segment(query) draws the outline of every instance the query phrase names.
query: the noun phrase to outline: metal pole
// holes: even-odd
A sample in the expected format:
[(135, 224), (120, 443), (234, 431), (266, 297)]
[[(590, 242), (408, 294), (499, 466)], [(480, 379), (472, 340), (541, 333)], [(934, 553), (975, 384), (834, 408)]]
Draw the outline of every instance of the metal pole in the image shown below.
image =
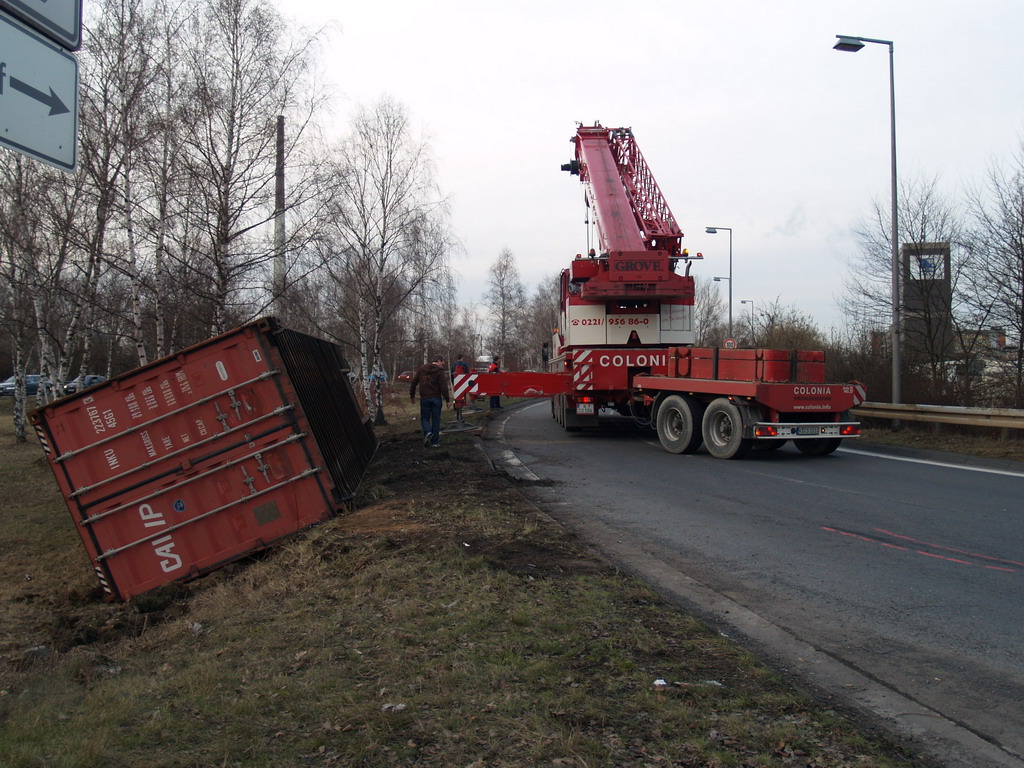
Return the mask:
[(890, 98), (891, 146), (891, 208), (892, 275), (891, 297), (892, 305), (892, 404), (901, 404), (901, 314), (900, 295), (901, 275), (900, 254), (898, 234), (897, 160), (894, 72), (893, 41), (889, 41)]
[(273, 301), (278, 318), (284, 316), (285, 260), (285, 163), (284, 140), (284, 116), (278, 116), (276, 130), (277, 150), (276, 157), (275, 232), (275, 252), (273, 270)]
[[(889, 52), (891, 150), (891, 281), (892, 323), (891, 332), (892, 362), (892, 404), (901, 404), (901, 272), (898, 224), (897, 159), (894, 69), (894, 41), (842, 35), (837, 35), (838, 42), (834, 45), (834, 49), (847, 52), (857, 52), (867, 43), (887, 45)], [(893, 428), (898, 430), (900, 422), (894, 421)]]
[(733, 339), (733, 252), (732, 227), (717, 227), (709, 226), (704, 230), (709, 234), (717, 234), (719, 230), (725, 230), (729, 232), (729, 273), (727, 278), (723, 278), (715, 277), (714, 280), (727, 279), (729, 284), (728, 299), (728, 310), (729, 314), (728, 329), (728, 337)]
[(732, 239), (733, 233), (731, 228), (729, 228), (729, 295), (728, 299), (729, 305), (729, 338), (734, 338), (733, 333), (733, 254)]

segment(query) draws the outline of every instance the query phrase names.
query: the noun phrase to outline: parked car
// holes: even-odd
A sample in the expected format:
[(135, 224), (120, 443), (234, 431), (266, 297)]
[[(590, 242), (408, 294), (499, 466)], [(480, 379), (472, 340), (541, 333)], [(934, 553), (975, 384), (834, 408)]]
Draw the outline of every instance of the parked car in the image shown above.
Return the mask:
[(408, 382), (412, 380), (414, 373), (413, 371), (404, 371), (398, 375), (397, 380), (404, 382)]
[(83, 376), (79, 376), (71, 381), (65, 383), (65, 394), (71, 394), (83, 389), (85, 389), (107, 380), (105, 376), (96, 374), (90, 374)]
[[(42, 381), (45, 387), (46, 383), (39, 374), (25, 374), (25, 383), (26, 395), (36, 395)], [(12, 376), (0, 383), (0, 397), (13, 397), (15, 390), (15, 377)]]

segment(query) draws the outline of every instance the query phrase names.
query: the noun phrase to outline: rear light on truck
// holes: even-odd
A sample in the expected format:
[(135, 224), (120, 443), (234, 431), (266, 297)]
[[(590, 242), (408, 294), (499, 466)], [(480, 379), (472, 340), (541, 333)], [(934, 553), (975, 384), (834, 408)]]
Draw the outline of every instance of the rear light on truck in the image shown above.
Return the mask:
[(778, 431), (775, 427), (768, 425), (760, 425), (755, 428), (754, 433), (755, 437), (774, 437), (778, 436)]
[(859, 424), (849, 424), (843, 426), (840, 431), (841, 436), (859, 436), (861, 433)]

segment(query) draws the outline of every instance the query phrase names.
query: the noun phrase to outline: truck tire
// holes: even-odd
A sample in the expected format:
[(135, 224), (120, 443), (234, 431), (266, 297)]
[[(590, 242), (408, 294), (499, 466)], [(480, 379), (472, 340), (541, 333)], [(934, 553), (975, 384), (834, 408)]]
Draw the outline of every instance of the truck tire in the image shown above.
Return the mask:
[(839, 446), (841, 442), (841, 438), (815, 438), (811, 439), (795, 440), (793, 442), (802, 454), (810, 456), (824, 456), (833, 453)]
[(703, 417), (702, 424), (703, 441), (709, 453), (716, 458), (727, 459), (742, 458), (750, 449), (754, 440), (743, 437), (743, 422), (739, 408), (727, 398), (718, 398), (708, 405)]
[(674, 454), (683, 454), (695, 452), (702, 444), (701, 419), (703, 412), (703, 405), (693, 398), (683, 395), (670, 395), (661, 402), (658, 408), (656, 418), (656, 430), (660, 441), (665, 450)]
[[(568, 398), (564, 397), (562, 399), (562, 418), (563, 427), (566, 432), (578, 432), (581, 428), (578, 426), (573, 426), (569, 424), (570, 418), (569, 410), (571, 406), (570, 406)], [(575, 410), (574, 406), (571, 407)]]

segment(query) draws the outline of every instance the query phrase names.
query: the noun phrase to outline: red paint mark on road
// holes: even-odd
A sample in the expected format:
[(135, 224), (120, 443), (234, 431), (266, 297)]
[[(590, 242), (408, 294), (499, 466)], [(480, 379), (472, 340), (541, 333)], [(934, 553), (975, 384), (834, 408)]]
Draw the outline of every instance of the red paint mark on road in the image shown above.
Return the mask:
[(900, 550), (907, 551), (907, 548), (874, 539), (849, 532), (824, 526), (821, 529), (852, 538), (856, 538), (869, 543), (877, 544), (882, 546)]
[[(984, 564), (938, 554), (920, 549), (912, 549), (887, 542), (867, 536), (827, 526), (821, 526), (822, 530), (888, 548), (902, 551), (913, 552), (919, 555), (952, 563), (970, 566), (978, 566), (988, 570), (993, 570), (1010, 573), (1016, 573), (1015, 569), (1006, 567)], [(933, 547), (938, 549), (987, 560), (1007, 563), (1024, 566), (1020, 563), (971, 553), (956, 549), (919, 541), (908, 536), (904, 536), (880, 529), (874, 529), (879, 532), (897, 538)]]
[(970, 557), (1022, 567), (1024, 567), (1024, 562), (1013, 561), (955, 548), (916, 539), (912, 537), (895, 533), (884, 529), (876, 528), (877, 532), (899, 539), (930, 547), (936, 549), (952, 552)]
[(922, 550), (917, 550), (917, 553), (926, 556), (934, 558), (967, 565), (974, 565), (974, 563), (945, 556), (927, 552)]

